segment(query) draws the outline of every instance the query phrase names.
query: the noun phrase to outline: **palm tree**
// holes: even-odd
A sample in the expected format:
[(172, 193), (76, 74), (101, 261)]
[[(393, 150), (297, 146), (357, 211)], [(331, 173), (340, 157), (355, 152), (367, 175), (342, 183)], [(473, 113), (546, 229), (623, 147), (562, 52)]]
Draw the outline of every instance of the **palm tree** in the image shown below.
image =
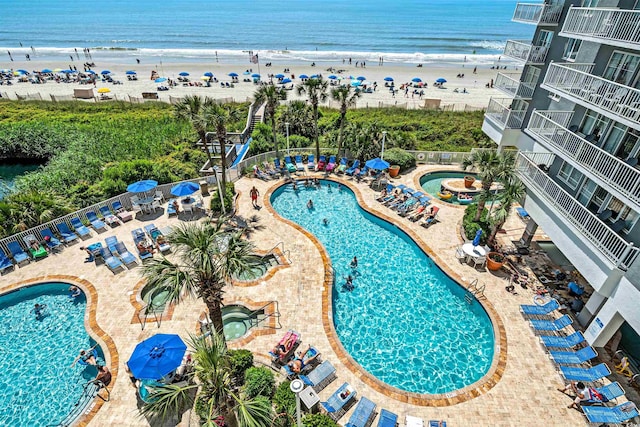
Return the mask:
[(479, 221), (485, 206), (490, 189), (496, 180), (507, 180), (513, 173), (515, 159), (515, 155), (510, 151), (499, 153), (495, 150), (477, 150), (472, 152), (471, 156), (463, 161), (463, 170), (474, 169), (479, 170), (479, 177), (482, 182), (482, 192), (478, 202), (477, 212), (474, 221)]
[(219, 104), (215, 102), (212, 102), (205, 107), (204, 114), (208, 123), (215, 129), (216, 134), (219, 144), (221, 160), (221, 167), (222, 177), (221, 181), (222, 185), (223, 197), (226, 192), (226, 151), (227, 127), (229, 124), (238, 120), (239, 110), (231, 106)]
[(233, 274), (241, 274), (249, 270), (255, 263), (255, 255), (252, 254), (253, 244), (241, 238), (240, 233), (229, 234), (222, 231), (222, 220), (215, 223), (198, 223), (177, 227), (166, 237), (175, 249), (175, 262), (165, 259), (153, 259), (143, 267), (143, 275), (151, 289), (169, 291), (171, 303), (178, 303), (188, 295), (195, 295), (203, 300), (207, 307), (215, 330), (222, 335), (223, 327), (221, 308), (223, 299), (223, 289)]
[(337, 153), (339, 158), (341, 156), (343, 129), (346, 120), (346, 116), (348, 109), (348, 107), (355, 106), (357, 98), (361, 97), (361, 92), (352, 91), (352, 87), (349, 85), (348, 85), (335, 88), (331, 90), (331, 98), (340, 103), (340, 120), (339, 124), (338, 147)]
[(211, 125), (204, 113), (205, 107), (213, 103), (213, 100), (195, 95), (186, 95), (184, 99), (175, 105), (174, 110), (174, 114), (176, 118), (189, 121), (198, 135), (203, 144), (209, 162), (209, 166), (213, 169), (213, 162), (210, 151), (207, 144), (206, 134)]
[(502, 227), (510, 214), (513, 204), (519, 202), (525, 194), (525, 188), (521, 181), (516, 176), (512, 176), (507, 180), (501, 180), (503, 185), (503, 189), (498, 199), (500, 204), (489, 221), (492, 223), (492, 230), (488, 240), (492, 242), (495, 238), (497, 233)]
[(254, 93), (254, 99), (257, 104), (265, 103), (265, 114), (270, 120), (273, 133), (273, 140), (275, 153), (277, 158), (279, 157), (277, 139), (275, 119), (276, 111), (281, 101), (287, 99), (287, 92), (275, 86), (276, 85), (268, 85), (262, 86)]
[(300, 83), (296, 88), (298, 95), (306, 94), (307, 98), (313, 109), (314, 127), (314, 137), (316, 148), (316, 158), (320, 158), (320, 151), (318, 129), (318, 106), (320, 102), (324, 102), (327, 98), (328, 81), (323, 80), (321, 77), (317, 78), (308, 79), (304, 82)]
[(313, 112), (304, 100), (294, 100), (287, 104), (282, 114), (282, 121), (290, 123), (290, 134), (302, 135), (309, 138), (313, 138)]

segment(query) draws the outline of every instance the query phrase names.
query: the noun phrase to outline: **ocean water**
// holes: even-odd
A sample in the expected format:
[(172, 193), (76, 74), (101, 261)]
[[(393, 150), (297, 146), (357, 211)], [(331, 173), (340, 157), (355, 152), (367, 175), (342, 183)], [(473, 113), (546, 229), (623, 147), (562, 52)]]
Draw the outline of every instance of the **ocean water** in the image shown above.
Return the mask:
[(510, 22), (517, 2), (513, 0), (493, 0), (484, 2), (476, 0), (370, 0), (365, 2), (338, 0), (310, 1), (237, 0), (233, 1), (169, 0), (161, 2), (146, 0), (111, 0), (103, 2), (58, 2), (47, 0), (3, 0), (0, 18), (0, 65), (9, 62), (6, 50), (22, 60), (27, 52), (34, 58), (67, 57), (78, 49), (83, 60), (82, 48), (89, 47), (93, 55), (106, 59), (128, 57), (163, 57), (168, 61), (214, 59), (226, 60), (247, 58), (250, 50), (259, 53), (262, 60), (319, 61), (341, 61), (345, 57), (377, 63), (379, 56), (392, 63), (440, 62), (444, 61), (461, 62), (465, 57), (477, 64), (496, 60), (508, 38), (526, 39), (531, 37), (534, 27)]

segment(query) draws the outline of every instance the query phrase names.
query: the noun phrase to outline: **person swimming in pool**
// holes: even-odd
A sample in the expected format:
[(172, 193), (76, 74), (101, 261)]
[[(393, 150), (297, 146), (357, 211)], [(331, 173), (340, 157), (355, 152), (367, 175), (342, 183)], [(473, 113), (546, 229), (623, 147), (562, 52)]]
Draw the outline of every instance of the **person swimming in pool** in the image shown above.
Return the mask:
[(350, 275), (348, 275), (345, 283), (343, 286), (344, 289), (350, 292), (354, 290), (353, 279), (354, 278)]
[(69, 291), (69, 298), (74, 299), (82, 295), (82, 292), (79, 288), (75, 286), (71, 286), (68, 291)]
[(47, 307), (46, 304), (40, 304), (36, 303), (31, 311), (35, 314), (36, 320), (41, 320), (43, 319), (45, 315), (44, 311)]
[(352, 269), (356, 269), (358, 266), (358, 261), (356, 256), (354, 256), (350, 264), (350, 266)]
[(93, 351), (97, 346), (99, 344), (96, 344), (90, 348), (86, 350), (81, 350), (78, 356), (76, 357), (71, 365), (72, 368), (77, 362), (81, 361), (88, 365), (97, 365), (97, 361), (93, 353)]
[(312, 200), (310, 199), (307, 204), (307, 208), (310, 210), (314, 208), (314, 205)]
[(324, 226), (328, 226), (329, 222), (330, 221), (326, 218), (323, 219), (323, 224)]

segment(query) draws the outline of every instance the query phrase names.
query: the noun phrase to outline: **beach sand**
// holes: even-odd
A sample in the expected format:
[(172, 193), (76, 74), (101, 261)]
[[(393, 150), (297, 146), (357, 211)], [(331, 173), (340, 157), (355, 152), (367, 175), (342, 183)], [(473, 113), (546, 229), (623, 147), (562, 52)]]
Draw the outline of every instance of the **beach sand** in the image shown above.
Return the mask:
[[(97, 63), (93, 71), (110, 70), (114, 79), (123, 82), (119, 84), (98, 81), (94, 91), (97, 97), (99, 88), (109, 88), (108, 96), (118, 100), (130, 101), (130, 97), (141, 99), (143, 92), (157, 92), (161, 101), (170, 102), (170, 97), (175, 98), (196, 94), (216, 99), (229, 98), (241, 103), (251, 98), (259, 86), (251, 82), (243, 82), (243, 78), (252, 78), (242, 73), (250, 69), (255, 73), (260, 73), (263, 81), (269, 81), (268, 74), (284, 73), (287, 77), (295, 76), (294, 84), (300, 83), (299, 74), (311, 75), (319, 73), (325, 78), (332, 74), (347, 77), (364, 76), (369, 83), (378, 82), (377, 90), (373, 93), (364, 93), (357, 102), (357, 108), (397, 105), (408, 108), (418, 108), (424, 105), (426, 99), (439, 99), (442, 105), (455, 105), (455, 110), (462, 110), (466, 106), (485, 109), (491, 97), (507, 97), (501, 91), (484, 87), (491, 79), (495, 79), (498, 71), (486, 67), (477, 67), (477, 74), (473, 73), (474, 65), (470, 63), (453, 66), (449, 64), (417, 66), (386, 64), (382, 66), (370, 64), (363, 68), (341, 63), (311, 65), (300, 63), (286, 64), (274, 63), (271, 67), (255, 64), (200, 63), (194, 62), (182, 63), (174, 62), (155, 64), (135, 64), (120, 63)], [(93, 85), (85, 85), (77, 83), (57, 83), (52, 80), (40, 85), (14, 80), (14, 85), (0, 85), (0, 93), (12, 99), (38, 93), (43, 100), (50, 100), (52, 94), (60, 100), (70, 98), (76, 89), (91, 89)], [(232, 72), (238, 73), (240, 82), (233, 88), (222, 88), (219, 83), (212, 83), (212, 87), (185, 86), (181, 83), (167, 91), (157, 91), (158, 86), (167, 84), (167, 82), (159, 84), (150, 79), (152, 70), (156, 70), (159, 76), (177, 80), (180, 72), (188, 72), (191, 82), (204, 82), (201, 78), (205, 72), (211, 72), (222, 82), (232, 82), (228, 74)], [(428, 84), (422, 99), (417, 95), (412, 96), (411, 90), (407, 96), (400, 90), (394, 98), (389, 90), (384, 85), (386, 76), (392, 77), (396, 87), (417, 77)], [(34, 70), (68, 68), (65, 63), (54, 63), (50, 61), (32, 60), (0, 63), (0, 68)], [(138, 81), (128, 81), (126, 70), (135, 70), (138, 74)], [(439, 77), (447, 80), (442, 90), (432, 85)], [(287, 92), (288, 100), (305, 99), (292, 90)], [(509, 68), (504, 73), (519, 73), (513, 64), (505, 64)], [(329, 67), (345, 71), (338, 73), (327, 71)], [(337, 107), (336, 102), (327, 101), (324, 105)], [(83, 67), (75, 61), (76, 66), (80, 71)], [(455, 77), (464, 72), (464, 78)], [(290, 69), (288, 73), (283, 72), (285, 68)], [(465, 87), (468, 93), (461, 93)], [(457, 88), (460, 93), (453, 92)]]

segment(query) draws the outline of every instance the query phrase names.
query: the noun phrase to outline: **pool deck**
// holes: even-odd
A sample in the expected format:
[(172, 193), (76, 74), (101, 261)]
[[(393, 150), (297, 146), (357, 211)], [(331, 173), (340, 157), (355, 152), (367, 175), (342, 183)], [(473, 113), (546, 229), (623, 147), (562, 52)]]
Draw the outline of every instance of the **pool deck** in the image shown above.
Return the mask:
[[(240, 195), (237, 202), (240, 216), (257, 215), (263, 228), (252, 233), (251, 238), (259, 250), (268, 251), (283, 241), (292, 263), (288, 268), (277, 268), (263, 280), (226, 288), (225, 303), (242, 303), (254, 307), (278, 300), (283, 330), (266, 328), (255, 330), (247, 337), (230, 343), (230, 347), (245, 347), (253, 351), (259, 361), (267, 361), (267, 352), (288, 328), (301, 332), (303, 346), (314, 345), (321, 351), (323, 360), (330, 360), (337, 369), (337, 379), (319, 394), (324, 399), (345, 381), (354, 386), (360, 396), (365, 396), (378, 405), (399, 415), (400, 425), (408, 414), (428, 420), (446, 420), (449, 426), (520, 426), (524, 425), (573, 426), (586, 424), (584, 416), (576, 410), (566, 409), (572, 400), (555, 389), (564, 384), (519, 310), (519, 305), (532, 303), (533, 291), (518, 289), (518, 296), (506, 292), (504, 278), (460, 264), (455, 257), (454, 250), (462, 241), (458, 232), (464, 208), (434, 201), (441, 209), (438, 215), (440, 222), (426, 230), (400, 217), (374, 200), (376, 193), (364, 183), (356, 183), (349, 178), (334, 177), (351, 187), (368, 210), (391, 218), (418, 240), (447, 272), (464, 284), (477, 278), (481, 284), (486, 284), (486, 298), (500, 320), (504, 341), (496, 381), (468, 393), (466, 398), (426, 406), (409, 403), (405, 396), (377, 386), (342, 353), (327, 330), (327, 323), (326, 252), (297, 228), (277, 218), (268, 206), (268, 193), (283, 182), (244, 178), (235, 183)], [(143, 331), (135, 315), (136, 295), (142, 287), (139, 267), (114, 275), (105, 267), (83, 262), (85, 253), (78, 248), (115, 235), (134, 251), (130, 230), (153, 222), (160, 228), (185, 221), (159, 213), (131, 221), (78, 244), (67, 247), (60, 253), (19, 268), (0, 277), (0, 292), (27, 283), (51, 280), (69, 280), (79, 284), (90, 294), (88, 322), (95, 337), (109, 348), (107, 360), (115, 378), (111, 385), (111, 401), (93, 408), (91, 416), (81, 420), (80, 425), (146, 426), (150, 423), (138, 414), (134, 389), (124, 371), (124, 365), (137, 343), (156, 333), (177, 333), (184, 337), (196, 331), (199, 316), (204, 310), (204, 304), (197, 299), (170, 308), (170, 319), (164, 319), (159, 327), (154, 323), (147, 323)], [(393, 181), (418, 189), (420, 176), (428, 171), (458, 169), (455, 165), (447, 166), (423, 166)], [(506, 234), (501, 234), (500, 239), (517, 240), (526, 226), (514, 213), (505, 225)], [(254, 184), (260, 192), (261, 210), (253, 210), (248, 194)], [(353, 412), (352, 408), (340, 421), (344, 425)], [(188, 412), (180, 425), (187, 426)]]

